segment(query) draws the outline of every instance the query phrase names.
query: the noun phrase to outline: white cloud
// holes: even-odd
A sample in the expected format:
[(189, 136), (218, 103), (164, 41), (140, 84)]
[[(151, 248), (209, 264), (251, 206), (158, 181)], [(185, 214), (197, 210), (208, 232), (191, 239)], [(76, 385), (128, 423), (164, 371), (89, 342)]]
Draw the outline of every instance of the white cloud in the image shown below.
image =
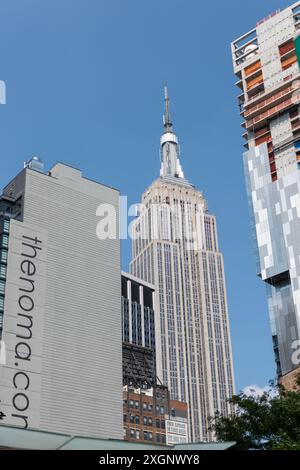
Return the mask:
[(277, 396), (278, 394), (277, 390), (270, 387), (269, 385), (262, 387), (256, 384), (252, 384), (250, 385), (245, 387), (242, 391), (245, 395), (250, 396), (255, 396), (259, 397), (263, 395), (264, 393), (269, 392), (270, 392), (271, 397)]

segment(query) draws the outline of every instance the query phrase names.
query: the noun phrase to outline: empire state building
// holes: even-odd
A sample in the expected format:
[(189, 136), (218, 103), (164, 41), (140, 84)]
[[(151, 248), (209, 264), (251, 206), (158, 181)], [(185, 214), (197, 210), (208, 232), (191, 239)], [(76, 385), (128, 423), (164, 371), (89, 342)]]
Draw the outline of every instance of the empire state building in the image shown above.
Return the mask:
[(234, 380), (223, 259), (218, 247), (216, 217), (208, 212), (207, 203), (202, 193), (185, 178), (180, 162), (178, 139), (174, 132), (170, 117), (168, 92), (165, 86), (164, 131), (160, 139), (161, 157), (160, 175), (142, 195), (139, 213), (132, 225), (132, 235), (133, 239), (131, 269), (132, 274), (155, 285), (155, 322), (157, 374), (163, 384), (168, 385), (172, 399), (188, 402), (189, 424), (189, 436), (191, 441), (208, 441), (213, 439), (213, 435), (209, 428), (209, 420), (217, 412), (227, 416), (231, 411), (231, 407), (226, 400), (234, 394)]

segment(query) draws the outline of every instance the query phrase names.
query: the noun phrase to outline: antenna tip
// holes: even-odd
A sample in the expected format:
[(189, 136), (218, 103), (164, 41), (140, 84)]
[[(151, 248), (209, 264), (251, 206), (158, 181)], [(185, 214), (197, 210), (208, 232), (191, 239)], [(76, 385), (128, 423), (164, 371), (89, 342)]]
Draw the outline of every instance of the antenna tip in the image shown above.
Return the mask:
[(164, 93), (165, 99), (168, 99), (168, 88), (167, 83), (165, 83), (164, 88)]

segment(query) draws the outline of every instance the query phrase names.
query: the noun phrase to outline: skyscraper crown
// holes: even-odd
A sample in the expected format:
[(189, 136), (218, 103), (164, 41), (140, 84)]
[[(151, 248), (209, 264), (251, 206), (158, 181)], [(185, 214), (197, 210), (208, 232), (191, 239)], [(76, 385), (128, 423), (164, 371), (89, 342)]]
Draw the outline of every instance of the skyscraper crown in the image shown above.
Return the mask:
[(185, 179), (183, 171), (180, 163), (179, 156), (179, 148), (178, 139), (176, 135), (173, 130), (173, 126), (171, 120), (169, 105), (169, 100), (168, 89), (165, 84), (164, 91), (164, 98), (165, 108), (163, 118), (164, 131), (162, 135), (160, 140), (161, 152), (161, 162), (160, 175), (162, 178), (170, 180), (174, 182), (174, 180), (178, 183), (186, 184), (190, 185), (188, 181)]

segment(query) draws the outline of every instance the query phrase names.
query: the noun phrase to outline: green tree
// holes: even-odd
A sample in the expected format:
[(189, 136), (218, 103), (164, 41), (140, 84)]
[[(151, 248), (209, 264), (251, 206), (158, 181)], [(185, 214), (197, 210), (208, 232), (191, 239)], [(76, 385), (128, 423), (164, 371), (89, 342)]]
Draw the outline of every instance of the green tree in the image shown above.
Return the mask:
[[(272, 387), (272, 388), (261, 396), (248, 396), (243, 393), (233, 396), (230, 402), (232, 403), (235, 410), (231, 416), (225, 417), (218, 415), (213, 419), (211, 427), (216, 433), (218, 440), (227, 441), (236, 441), (235, 449), (247, 450), (251, 449), (264, 450), (300, 450), (300, 389), (293, 391), (288, 391), (280, 386)], [(300, 375), (297, 380), (298, 387), (300, 387)]]

